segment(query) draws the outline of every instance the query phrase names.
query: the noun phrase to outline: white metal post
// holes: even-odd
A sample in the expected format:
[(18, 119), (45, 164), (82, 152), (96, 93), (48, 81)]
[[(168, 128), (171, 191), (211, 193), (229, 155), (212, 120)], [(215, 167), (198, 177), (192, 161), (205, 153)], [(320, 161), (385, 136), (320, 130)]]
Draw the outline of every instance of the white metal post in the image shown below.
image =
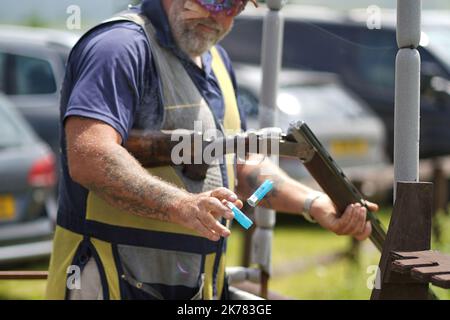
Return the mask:
[(419, 141), (420, 125), (419, 121), (420, 113), (420, 55), (417, 48), (419, 46), (421, 33), (421, 0), (397, 0), (397, 42), (399, 49), (396, 59), (395, 93), (394, 138), (394, 199), (395, 201), (396, 188), (397, 182), (402, 181), (417, 182), (419, 179)]
[[(268, 0), (267, 3), (269, 10), (264, 20), (262, 48), (262, 75), (263, 73), (260, 101), (259, 120), (260, 128), (269, 127), (274, 127), (275, 123), (276, 107), (276, 103), (278, 91), (278, 75), (280, 70), (281, 64), (283, 37), (283, 25), (284, 21), (280, 11), (284, 4), (283, 0)], [(262, 287), (261, 292), (263, 296), (267, 295), (267, 282), (268, 278), (271, 273), (271, 258), (273, 234), (276, 219), (274, 211), (260, 207), (255, 210), (255, 220), (256, 228), (252, 240), (252, 252), (251, 259), (252, 263), (258, 264), (261, 269), (261, 283)], [(271, 159), (278, 164), (278, 159), (272, 156)]]

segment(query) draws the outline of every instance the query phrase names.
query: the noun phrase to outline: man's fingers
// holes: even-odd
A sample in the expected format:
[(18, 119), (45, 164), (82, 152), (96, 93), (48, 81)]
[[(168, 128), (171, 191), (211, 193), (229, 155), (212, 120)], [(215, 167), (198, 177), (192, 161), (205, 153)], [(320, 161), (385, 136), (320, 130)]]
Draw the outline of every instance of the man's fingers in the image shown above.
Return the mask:
[(208, 197), (210, 198), (205, 198), (200, 204), (200, 208), (205, 211), (207, 212), (211, 212), (216, 218), (220, 217), (224, 217), (226, 219), (230, 220), (234, 218), (234, 216), (231, 210), (227, 207), (218, 199), (213, 197)]
[(365, 228), (366, 214), (367, 210), (358, 203), (347, 206), (345, 211), (343, 215), (339, 218), (336, 230), (333, 231), (340, 235), (354, 235), (359, 234), (363, 232)]
[(360, 232), (361, 228), (361, 224), (364, 224), (364, 221), (360, 213), (361, 206), (357, 204), (355, 204), (351, 213), (351, 218), (347, 226), (345, 226), (345, 229), (344, 233), (352, 235)]
[[(243, 202), (240, 200), (236, 200), (238, 201), (232, 202), (237, 208), (241, 209), (243, 206)], [(226, 207), (227, 200), (222, 200), (222, 202)]]
[(231, 233), (229, 229), (227, 228), (214, 218), (211, 214), (207, 213), (202, 215), (198, 216), (198, 218), (203, 225), (208, 229), (215, 232), (217, 234), (224, 237), (228, 237)]
[(198, 204), (198, 209), (196, 216), (191, 218), (193, 219), (187, 224), (195, 230), (200, 233), (200, 235), (209, 239), (213, 241), (217, 241), (221, 237), (227, 237), (231, 234), (230, 230), (223, 225), (214, 217), (212, 213), (215, 213), (218, 217), (225, 216), (233, 216), (230, 210), (221, 203), (218, 199), (210, 197), (204, 197)]
[(209, 229), (202, 223), (197, 219), (195, 219), (192, 224), (192, 228), (200, 234), (200, 236), (202, 236), (212, 241), (218, 241), (220, 238), (220, 236), (216, 233)]
[(360, 241), (367, 239), (370, 235), (372, 231), (372, 227), (370, 221), (366, 221), (364, 229), (360, 234), (354, 235), (355, 238)]
[(375, 212), (379, 210), (379, 206), (377, 204), (367, 201), (365, 201), (366, 204), (368, 208), (371, 212)]
[(351, 233), (351, 234), (356, 235), (362, 233), (364, 230), (366, 222), (366, 208), (358, 204), (357, 206), (356, 204), (354, 215), (355, 213), (355, 220), (354, 227)]
[(240, 209), (243, 207), (243, 202), (240, 200), (238, 200), (234, 202), (234, 205)]
[(339, 235), (348, 234), (349, 228), (349, 226), (353, 218), (353, 214), (354, 206), (352, 203), (351, 205), (347, 206), (346, 210), (345, 210), (343, 215), (337, 220), (337, 226), (336, 230), (332, 230)]
[(343, 226), (343, 233), (346, 234), (353, 235), (361, 233), (364, 227), (365, 223), (365, 208), (364, 211), (360, 204), (353, 204), (353, 208), (351, 214), (351, 218), (347, 225)]
[(239, 208), (243, 206), (242, 201), (238, 200), (237, 196), (231, 191), (225, 188), (218, 188), (214, 190), (193, 196), (191, 200), (187, 203), (187, 207), (182, 207), (179, 219), (182, 224), (197, 231), (200, 235), (216, 242), (221, 237), (227, 237), (231, 234), (230, 230), (220, 223), (218, 219), (223, 217), (224, 218), (230, 220), (234, 218), (234, 214), (226, 205), (226, 201), (229, 201), (233, 203)]
[(218, 188), (211, 191), (210, 196), (213, 197), (214, 197), (220, 200), (227, 200), (234, 203), (234, 202), (238, 200), (238, 199), (237, 195), (227, 188), (221, 187), (222, 188)]

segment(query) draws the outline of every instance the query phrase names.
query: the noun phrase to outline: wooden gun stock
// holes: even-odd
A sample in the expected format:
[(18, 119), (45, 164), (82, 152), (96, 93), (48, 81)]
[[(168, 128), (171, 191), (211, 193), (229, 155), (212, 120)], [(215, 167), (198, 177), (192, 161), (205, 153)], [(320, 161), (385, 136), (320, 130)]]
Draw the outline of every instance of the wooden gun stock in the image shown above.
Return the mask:
[(171, 136), (170, 132), (160, 131), (150, 131), (132, 130), (125, 144), (125, 148), (145, 167), (154, 167), (170, 165), (172, 163), (171, 158), (171, 153), (173, 148), (177, 142), (171, 141)]
[[(133, 130), (130, 135), (124, 147), (145, 167), (150, 168), (170, 165), (174, 165), (172, 158), (172, 149), (180, 142), (177, 140), (172, 141), (173, 131), (149, 131)], [(193, 180), (202, 180), (206, 177), (206, 173), (209, 166), (206, 163), (194, 164), (194, 144), (190, 143), (193, 149), (189, 150), (191, 161), (186, 164), (182, 164), (183, 175)], [(179, 132), (176, 134), (181, 138), (184, 134), (184, 138), (190, 139), (193, 141), (195, 133), (187, 131), (183, 133)], [(203, 150), (203, 145), (201, 151)]]

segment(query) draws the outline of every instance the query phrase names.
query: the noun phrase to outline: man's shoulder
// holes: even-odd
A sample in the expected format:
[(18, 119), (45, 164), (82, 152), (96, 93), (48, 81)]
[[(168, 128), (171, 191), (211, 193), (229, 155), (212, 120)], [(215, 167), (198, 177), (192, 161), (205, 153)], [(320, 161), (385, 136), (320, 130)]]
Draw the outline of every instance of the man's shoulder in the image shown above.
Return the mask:
[(126, 53), (129, 55), (140, 55), (148, 52), (148, 42), (145, 33), (140, 26), (132, 22), (124, 21), (118, 21), (118, 22), (102, 24), (88, 31), (79, 41), (74, 48), (74, 52), (92, 55), (106, 55), (112, 57)]

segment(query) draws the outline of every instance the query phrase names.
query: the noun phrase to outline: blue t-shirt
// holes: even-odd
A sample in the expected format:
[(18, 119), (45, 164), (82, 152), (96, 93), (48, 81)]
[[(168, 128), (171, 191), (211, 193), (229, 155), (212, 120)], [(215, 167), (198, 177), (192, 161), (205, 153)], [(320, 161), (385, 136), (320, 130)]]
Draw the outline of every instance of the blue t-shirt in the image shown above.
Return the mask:
[[(72, 51), (68, 61), (64, 83), (61, 95), (61, 124), (70, 116), (81, 116), (103, 121), (117, 130), (125, 142), (131, 128), (146, 128), (159, 129), (163, 119), (163, 107), (158, 77), (147, 38), (141, 27), (131, 22), (115, 22), (97, 27), (82, 38)], [(172, 36), (166, 15), (159, 0), (144, 0), (142, 5), (133, 9), (142, 11), (152, 22), (156, 30), (156, 38), (160, 45), (172, 51), (182, 62), (197, 88), (210, 107), (217, 121), (222, 122), (224, 115), (224, 102), (218, 83), (211, 66), (211, 53), (205, 53), (202, 57), (203, 69), (199, 68), (185, 53), (178, 49)], [(88, 190), (73, 181), (68, 172), (64, 127), (61, 125), (61, 175), (59, 191), (59, 204), (58, 223), (64, 227), (81, 226), (84, 215)], [(229, 58), (223, 48), (217, 46), (225, 65), (228, 70), (235, 89), (236, 82)], [(246, 129), (244, 113), (240, 110), (242, 129)], [(222, 175), (226, 184), (225, 170), (222, 166)], [(139, 107), (145, 104), (145, 109)]]

